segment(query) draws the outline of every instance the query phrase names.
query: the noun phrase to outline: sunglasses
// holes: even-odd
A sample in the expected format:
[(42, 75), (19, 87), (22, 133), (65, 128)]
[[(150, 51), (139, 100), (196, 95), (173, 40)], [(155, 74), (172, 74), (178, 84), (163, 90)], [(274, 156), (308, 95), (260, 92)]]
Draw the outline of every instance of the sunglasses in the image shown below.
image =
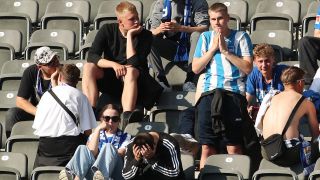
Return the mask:
[(112, 122), (119, 122), (120, 121), (120, 117), (118, 116), (102, 116), (102, 118), (103, 120), (108, 122), (111, 118)]

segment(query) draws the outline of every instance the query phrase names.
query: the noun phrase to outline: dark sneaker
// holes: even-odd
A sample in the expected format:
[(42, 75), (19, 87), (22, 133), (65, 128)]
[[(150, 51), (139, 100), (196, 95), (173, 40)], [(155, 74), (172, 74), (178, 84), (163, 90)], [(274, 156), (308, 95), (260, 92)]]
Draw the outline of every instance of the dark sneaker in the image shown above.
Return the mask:
[(175, 138), (178, 142), (180, 147), (180, 149), (182, 153), (195, 155), (199, 149), (199, 145), (198, 141), (194, 139), (191, 135), (187, 134), (183, 134), (171, 133), (170, 135)]
[(65, 169), (61, 171), (60, 170), (59, 176), (59, 180), (73, 180), (74, 178), (72, 174)]
[(94, 173), (93, 180), (104, 180), (105, 179), (102, 173), (100, 173), (102, 172), (98, 170)]

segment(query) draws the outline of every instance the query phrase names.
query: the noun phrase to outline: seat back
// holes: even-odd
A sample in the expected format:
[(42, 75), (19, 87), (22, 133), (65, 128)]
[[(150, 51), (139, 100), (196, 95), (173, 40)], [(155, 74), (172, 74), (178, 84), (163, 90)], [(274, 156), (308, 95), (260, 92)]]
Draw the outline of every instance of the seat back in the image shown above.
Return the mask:
[(60, 59), (67, 60), (68, 58), (69, 52), (71, 55), (75, 53), (74, 49), (75, 45), (75, 35), (73, 31), (60, 29), (41, 29), (32, 33), (29, 44), (26, 48), (25, 54), (25, 58), (26, 60), (33, 59), (34, 54), (37, 48), (44, 46), (48, 46), (49, 47), (56, 52), (57, 52), (60, 57)]
[(175, 108), (181, 106), (190, 107), (194, 105), (195, 93), (195, 92), (176, 91), (171, 91), (169, 92), (163, 92), (159, 98), (159, 99), (156, 105), (157, 106), (163, 107), (163, 106)]
[(83, 59), (87, 59), (88, 53), (89, 50), (92, 45), (93, 42), (98, 31), (99, 30), (93, 30), (89, 32), (86, 37), (85, 42), (83, 46), (81, 46), (80, 51), (80, 58)]
[(272, 179), (290, 180), (298, 180), (298, 178), (296, 174), (292, 171), (285, 169), (261, 169), (257, 171), (256, 171), (253, 176), (253, 180), (257, 180)]
[(293, 36), (291, 32), (286, 30), (256, 30), (258, 31), (253, 31), (250, 35), (251, 39), (253, 44), (266, 43), (272, 45), (276, 45), (280, 47), (281, 47), (282, 51), (283, 52), (285, 57), (283, 58), (287, 59), (293, 56)]
[(65, 169), (64, 167), (54, 166), (46, 166), (42, 167), (38, 167), (33, 170), (31, 174), (31, 180), (55, 180), (59, 178), (59, 174), (61, 170)]
[(155, 131), (158, 132), (163, 132), (168, 133), (169, 131), (168, 125), (166, 123), (160, 122), (133, 122), (135, 123), (131, 123), (127, 124), (124, 130), (124, 132), (126, 132), (132, 136), (136, 136), (138, 133), (145, 132)]
[(84, 30), (84, 26), (89, 20), (89, 16), (90, 6), (88, 1), (72, 0), (74, 1), (52, 1), (48, 3), (46, 11), (41, 21), (41, 29), (63, 29), (73, 31), (75, 34), (75, 51), (78, 51), (82, 43), (83, 34)]
[(32, 135), (14, 135), (16, 136), (11, 136), (7, 139), (6, 144), (6, 152), (11, 152), (22, 153), (26, 154), (26, 155), (28, 159), (28, 177), (30, 177), (34, 164), (39, 142), (39, 137)]
[(308, 180), (319, 180), (320, 178), (320, 170), (314, 170), (309, 176)]
[(11, 131), (11, 136), (20, 135), (33, 135), (34, 129), (32, 128), (33, 122), (34, 121), (22, 121), (15, 123)]
[(21, 176), (18, 170), (14, 169), (15, 168), (4, 167), (0, 166), (0, 179), (7, 180), (21, 180)]
[(33, 24), (35, 24), (37, 23), (38, 15), (38, 5), (36, 1), (32, 0), (25, 0), (21, 1), (15, 0), (9, 0), (9, 5), (7, 8), (8, 12), (21, 13), (27, 15), (30, 19)]
[(16, 30), (0, 29), (0, 41), (1, 43), (5, 43), (11, 45), (14, 49), (15, 52), (20, 52), (21, 50), (21, 45), (22, 37), (20, 31)]
[(319, 7), (320, 3), (319, 1), (314, 1), (309, 5), (308, 10), (306, 14), (303, 18), (302, 23), (302, 36), (306, 36), (307, 35), (309, 36), (313, 36), (314, 32), (314, 26), (316, 18), (317, 12), (317, 7)]
[[(107, 23), (116, 22), (116, 15), (114, 11), (114, 10), (116, 7), (120, 2), (116, 0), (107, 0), (109, 1), (104, 1), (100, 3), (99, 9), (97, 15), (94, 20), (94, 25), (95, 29), (98, 29), (103, 26), (102, 25)], [(142, 23), (143, 7), (141, 1), (131, 0), (131, 1), (129, 0), (130, 3), (134, 4), (137, 10), (139, 19), (140, 19), (140, 23)]]
[(21, 176), (21, 178), (27, 178), (27, 157), (26, 155), (22, 153), (4, 152), (0, 152), (0, 162), (1, 166), (5, 167), (12, 168), (16, 169), (20, 174)]
[(276, 0), (263, 0), (258, 3), (255, 14), (256, 13), (280, 13), (289, 15), (293, 20), (294, 24), (298, 24), (300, 16), (300, 4), (298, 1), (286, 0), (280, 0), (282, 1)]
[[(295, 176), (296, 175), (297, 175), (299, 179), (303, 179), (304, 175), (303, 170), (304, 169), (302, 165), (300, 163), (292, 166), (288, 167), (279, 166), (265, 159), (262, 159), (259, 166), (259, 170), (264, 170), (269, 169), (277, 171), (282, 170), (287, 170), (287, 172), (293, 172)], [(293, 175), (292, 173), (289, 174)], [(272, 173), (274, 172), (272, 171), (271, 171)], [(287, 174), (286, 176), (288, 176)], [(281, 177), (281, 174), (280, 175)]]
[(249, 179), (250, 173), (250, 159), (248, 156), (244, 155), (236, 155), (222, 154), (218, 154), (216, 155), (212, 155), (207, 158), (204, 168), (204, 170), (206, 174), (210, 174), (210, 171), (212, 171), (212, 174), (218, 174), (218, 177), (224, 177), (222, 176), (228, 177), (230, 173), (234, 172), (234, 175), (230, 175), (232, 176), (243, 177), (243, 179)]
[(246, 1), (242, 0), (207, 0), (209, 6), (215, 3), (219, 2), (220, 3), (224, 3), (228, 8), (228, 13), (231, 14), (237, 15), (240, 19), (241, 23), (244, 25), (248, 23), (247, 18), (248, 20), (248, 3)]

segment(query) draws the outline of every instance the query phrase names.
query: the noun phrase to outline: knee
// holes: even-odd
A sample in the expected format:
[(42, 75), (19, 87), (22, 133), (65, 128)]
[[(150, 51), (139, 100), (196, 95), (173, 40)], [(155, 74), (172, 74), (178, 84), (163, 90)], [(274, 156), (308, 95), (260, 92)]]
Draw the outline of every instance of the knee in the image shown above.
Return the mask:
[(140, 73), (139, 73), (138, 69), (137, 69), (133, 67), (129, 67), (131, 68), (127, 68), (127, 71), (125, 76), (125, 80), (137, 80), (139, 76)]
[(83, 77), (86, 78), (90, 78), (99, 79), (99, 78), (101, 75), (102, 71), (98, 66), (93, 63), (90, 63), (88, 62), (84, 64), (83, 69)]
[(212, 146), (208, 145), (202, 145), (202, 155), (209, 156), (213, 154), (214, 154), (215, 150)]

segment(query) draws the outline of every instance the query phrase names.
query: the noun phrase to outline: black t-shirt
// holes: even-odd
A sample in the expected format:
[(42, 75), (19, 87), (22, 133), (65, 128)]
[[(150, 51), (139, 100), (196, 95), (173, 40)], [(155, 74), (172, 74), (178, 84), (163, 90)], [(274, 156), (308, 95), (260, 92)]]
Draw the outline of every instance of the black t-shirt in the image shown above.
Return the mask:
[[(88, 58), (87, 57), (88, 62), (94, 62), (96, 65), (101, 58), (103, 53), (103, 58), (116, 62), (120, 64), (128, 64), (131, 59), (127, 59), (126, 54), (126, 43), (127, 39), (122, 35), (119, 29), (119, 25), (116, 23), (111, 24), (106, 24), (102, 26), (99, 30), (89, 51)], [(136, 36), (138, 37), (134, 39), (134, 46), (136, 51), (136, 55), (133, 58), (139, 62), (137, 66), (143, 69), (147, 69), (147, 57), (150, 52), (153, 37), (151, 32), (144, 29)]]
[[(21, 97), (28, 100), (35, 106), (37, 105), (43, 93), (48, 90), (49, 86), (51, 86), (50, 80), (44, 80), (41, 76), (41, 72), (39, 72), (40, 78), (39, 87), (41, 87), (42, 88), (38, 88), (39, 93), (37, 93), (36, 87), (37, 81), (37, 77), (39, 69), (38, 69), (37, 65), (33, 64), (26, 69), (25, 70), (22, 77), (19, 88), (17, 96)], [(42, 93), (39, 92), (41, 92), (40, 89), (42, 89)]]

